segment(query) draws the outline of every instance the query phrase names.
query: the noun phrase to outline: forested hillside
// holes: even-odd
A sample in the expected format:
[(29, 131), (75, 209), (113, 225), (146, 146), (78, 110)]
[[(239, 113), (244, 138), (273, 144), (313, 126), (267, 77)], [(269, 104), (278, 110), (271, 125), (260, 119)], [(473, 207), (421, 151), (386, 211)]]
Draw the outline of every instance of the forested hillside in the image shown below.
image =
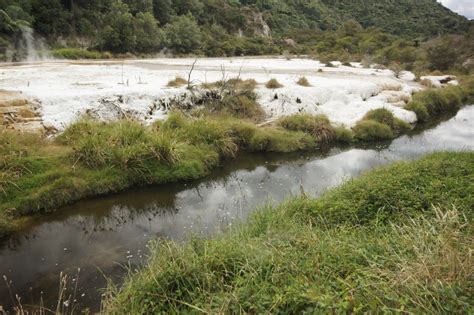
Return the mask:
[(356, 21), (363, 28), (374, 27), (384, 32), (412, 39), (424, 40), (442, 34), (467, 32), (472, 23), (465, 18), (450, 11), (434, 0), (354, 0), (193, 0), (0, 0), (0, 11), (1, 53), (14, 46), (25, 27), (31, 27), (38, 34), (46, 38), (52, 47), (78, 47), (118, 53), (151, 53), (166, 49), (171, 52), (180, 54), (197, 53), (213, 56), (221, 55), (266, 54), (281, 52), (281, 47), (306, 44), (302, 34), (338, 29), (348, 20)]

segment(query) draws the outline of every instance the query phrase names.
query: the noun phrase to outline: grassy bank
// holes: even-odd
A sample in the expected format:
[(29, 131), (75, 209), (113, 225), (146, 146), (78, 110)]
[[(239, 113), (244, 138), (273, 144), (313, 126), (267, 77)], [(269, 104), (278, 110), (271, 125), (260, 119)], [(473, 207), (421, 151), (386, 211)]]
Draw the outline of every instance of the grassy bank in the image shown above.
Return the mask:
[(184, 244), (162, 241), (154, 244), (148, 265), (138, 272), (132, 273), (121, 288), (110, 289), (105, 305), (105, 314), (138, 314), (196, 312), (211, 313), (367, 313), (470, 313), (474, 311), (472, 288), (473, 263), (472, 258), (474, 193), (472, 183), (474, 179), (474, 153), (436, 153), (417, 161), (401, 162), (375, 170), (330, 191), (317, 200), (304, 197), (293, 199), (277, 207), (267, 207), (253, 215), (248, 224), (233, 228), (211, 240), (194, 239)]
[[(283, 118), (269, 126), (257, 126), (264, 116), (253, 92), (256, 83), (252, 80), (233, 79), (228, 81), (214, 83), (214, 97), (203, 101), (203, 105), (195, 110), (171, 114), (167, 120), (147, 127), (133, 121), (121, 121), (109, 123), (102, 123), (90, 120), (82, 120), (68, 127), (60, 136), (53, 140), (42, 139), (38, 136), (4, 130), (0, 132), (0, 236), (15, 228), (15, 218), (44, 211), (51, 211), (76, 200), (120, 191), (132, 186), (165, 183), (202, 177), (221, 163), (223, 159), (233, 158), (239, 150), (258, 152), (291, 152), (301, 150), (308, 150), (341, 142), (369, 141), (393, 138), (410, 129), (408, 125), (397, 119), (386, 109), (370, 111), (352, 130), (334, 127), (326, 117), (301, 114)], [(457, 110), (461, 104), (474, 96), (474, 84), (464, 84), (460, 87), (451, 87), (423, 92), (415, 96), (415, 100), (432, 118), (444, 112)], [(433, 100), (441, 100), (433, 107)]]
[(31, 134), (20, 134), (5, 130), (0, 132), (0, 224), (0, 231), (6, 232), (9, 228), (13, 229), (12, 218), (51, 210), (79, 199), (120, 191), (130, 186), (163, 183), (202, 177), (215, 167), (224, 159), (233, 157), (241, 149), (265, 152), (285, 152), (316, 148), (317, 142), (305, 133), (288, 131), (278, 127), (257, 128), (253, 123), (225, 116), (213, 117), (190, 118), (178, 113), (171, 115), (166, 122), (158, 122), (151, 126), (145, 126), (133, 121), (120, 121), (107, 124), (88, 120), (81, 121), (72, 125), (62, 134), (52, 141)]

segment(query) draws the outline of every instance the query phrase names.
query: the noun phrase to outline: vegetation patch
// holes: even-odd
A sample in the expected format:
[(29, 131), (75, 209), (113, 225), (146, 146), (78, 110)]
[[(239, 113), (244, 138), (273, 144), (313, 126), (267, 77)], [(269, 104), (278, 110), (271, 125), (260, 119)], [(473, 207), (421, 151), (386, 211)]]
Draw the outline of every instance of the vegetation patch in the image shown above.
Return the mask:
[(392, 113), (388, 110), (383, 108), (368, 111), (363, 119), (357, 123), (353, 130), (356, 138), (360, 140), (372, 141), (375, 140), (391, 139), (411, 129), (411, 126), (407, 123), (399, 119), (394, 117)]
[(315, 138), (317, 142), (324, 143), (329, 143), (334, 141), (336, 137), (336, 133), (329, 120), (325, 115), (320, 115), (314, 116), (306, 114), (296, 114), (296, 115), (284, 117), (279, 120), (278, 124), (284, 128), (293, 131), (299, 131), (307, 133), (311, 135)]
[(261, 128), (252, 123), (226, 115), (206, 116), (197, 118), (187, 117), (180, 113), (172, 113), (167, 120), (147, 127), (137, 122), (128, 120), (106, 123), (89, 120), (82, 120), (68, 127), (60, 136), (53, 140), (44, 139), (36, 135), (23, 134), (8, 130), (1, 131), (0, 162), (0, 217), (3, 222), (13, 222), (11, 217), (31, 214), (39, 211), (52, 210), (66, 204), (80, 199), (122, 190), (130, 186), (164, 183), (201, 177), (205, 175), (223, 159), (234, 157), (240, 149), (263, 152), (285, 152), (315, 148), (315, 142), (308, 134), (273, 127)]
[(180, 87), (188, 84), (188, 81), (185, 79), (180, 77), (176, 77), (175, 79), (169, 81), (167, 84), (168, 87)]
[(470, 295), (473, 267), (471, 254), (473, 206), (473, 153), (435, 153), (418, 161), (401, 162), (370, 172), (327, 193), (319, 199), (304, 197), (293, 199), (277, 207), (268, 206), (253, 215), (247, 224), (238, 226), (210, 240), (193, 239), (181, 245), (170, 241), (157, 241), (152, 248), (149, 263), (138, 272), (131, 273), (122, 287), (110, 287), (105, 302), (105, 314), (181, 312), (196, 312), (217, 313), (223, 309), (230, 312), (263, 313), (270, 311), (278, 313), (377, 313), (389, 310), (402, 310), (409, 313), (471, 313), (474, 309)]
[[(82, 120), (70, 126), (55, 140), (44, 139), (37, 136), (6, 130), (0, 131), (0, 197), (0, 229), (11, 229), (15, 223), (11, 218), (47, 210), (52, 210), (77, 200), (122, 190), (135, 185), (157, 184), (202, 177), (226, 158), (234, 157), (240, 149), (258, 152), (286, 152), (313, 149), (322, 143), (329, 144), (337, 142), (368, 141), (393, 138), (409, 128), (406, 124), (393, 117), (391, 113), (382, 109), (369, 112), (352, 130), (332, 127), (327, 117), (300, 114), (280, 119), (274, 126), (260, 127), (254, 123), (260, 119), (261, 109), (255, 101), (255, 94), (250, 89), (255, 82), (236, 79), (227, 84), (234, 87), (226, 89), (217, 103), (212, 102), (206, 113), (171, 113), (167, 120), (147, 127), (133, 121), (121, 121), (106, 123), (89, 120)], [(467, 100), (474, 95), (471, 81), (466, 80), (461, 85), (426, 92), (407, 105), (417, 110), (417, 114), (427, 113), (431, 118), (433, 106), (457, 109), (459, 102)], [(419, 99), (443, 100), (426, 107)]]
[(431, 117), (436, 117), (445, 113), (457, 111), (474, 93), (474, 89), (470, 84), (469, 78), (467, 81), (460, 86), (450, 86), (442, 88), (430, 89), (416, 93), (414, 96), (412, 101), (407, 104), (406, 109), (415, 111), (419, 120), (424, 121), (428, 120)]
[(99, 51), (91, 51), (82, 49), (72, 48), (62, 48), (60, 49), (56, 49), (51, 52), (54, 58), (63, 59), (77, 60), (82, 59), (108, 59), (110, 58), (110, 54), (98, 52)]
[(388, 125), (376, 121), (370, 120), (362, 120), (353, 128), (354, 134), (356, 139), (367, 141), (371, 141), (389, 139), (393, 139), (395, 136), (393, 132)]
[(296, 83), (301, 86), (306, 87), (311, 87), (311, 85), (306, 77), (301, 77)]
[(283, 86), (283, 85), (279, 83), (277, 79), (271, 79), (265, 84), (266, 88), (271, 89), (275, 89), (282, 88)]
[(338, 127), (334, 128), (336, 139), (336, 140), (341, 143), (350, 143), (354, 141), (354, 134), (352, 130), (344, 128), (345, 127)]
[(257, 129), (255, 133), (246, 146), (250, 151), (259, 152), (290, 152), (302, 150), (310, 148), (316, 148), (316, 144), (313, 138), (307, 134), (302, 132), (293, 132), (272, 127)]
[(389, 110), (381, 108), (382, 109), (377, 109), (369, 111), (364, 117), (363, 120), (372, 120), (384, 124), (388, 125), (395, 135), (398, 135), (411, 129), (410, 125), (400, 119), (394, 117), (393, 114)]

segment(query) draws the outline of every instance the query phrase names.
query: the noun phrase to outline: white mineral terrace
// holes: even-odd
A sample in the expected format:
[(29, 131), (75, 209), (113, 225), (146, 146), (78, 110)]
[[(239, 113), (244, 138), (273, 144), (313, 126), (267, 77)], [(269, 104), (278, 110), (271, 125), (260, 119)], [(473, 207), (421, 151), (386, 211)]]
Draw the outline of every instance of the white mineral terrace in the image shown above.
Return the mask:
[[(19, 92), (26, 98), (33, 99), (40, 104), (39, 112), (44, 123), (60, 130), (86, 113), (105, 120), (115, 119), (121, 113), (128, 113), (147, 123), (167, 116), (169, 101), (178, 98), (185, 103), (190, 97), (190, 92), (185, 87), (173, 88), (167, 87), (167, 82), (178, 76), (186, 78), (195, 59), (154, 59), (147, 60), (75, 62), (57, 61), (15, 65), (5, 64), (0, 66), (0, 89)], [(337, 62), (335, 67), (326, 67), (317, 61), (307, 59), (261, 58), (207, 58), (197, 60), (191, 79), (194, 85), (214, 82), (225, 78), (255, 79), (259, 84), (256, 90), (259, 102), (267, 114), (268, 120), (300, 112), (327, 115), (333, 123), (351, 127), (369, 110), (377, 108), (385, 108), (393, 112), (395, 116), (410, 123), (416, 122), (416, 116), (413, 112), (402, 109), (413, 93), (422, 88), (418, 83), (413, 82), (414, 76), (408, 72), (402, 73), (398, 79), (390, 70), (367, 69), (355, 63), (350, 66), (344, 66)], [(265, 88), (265, 83), (272, 78), (277, 79), (285, 87), (273, 90)], [(299, 86), (295, 82), (302, 76), (306, 76), (312, 87)], [(203, 93), (198, 89), (196, 93)]]

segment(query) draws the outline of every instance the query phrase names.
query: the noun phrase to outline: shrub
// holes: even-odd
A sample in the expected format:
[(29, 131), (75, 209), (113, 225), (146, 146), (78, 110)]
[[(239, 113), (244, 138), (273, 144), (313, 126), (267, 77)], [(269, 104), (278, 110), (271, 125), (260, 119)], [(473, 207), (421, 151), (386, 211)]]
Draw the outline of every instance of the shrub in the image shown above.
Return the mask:
[(188, 84), (188, 81), (180, 77), (176, 77), (174, 80), (170, 80), (167, 85), (169, 87), (179, 87)]
[(416, 115), (418, 120), (424, 122), (426, 122), (430, 117), (430, 116), (426, 107), (421, 103), (417, 101), (410, 101), (405, 107), (406, 110), (409, 110), (415, 112)]
[(369, 141), (389, 139), (394, 139), (394, 133), (388, 125), (376, 121), (370, 120), (360, 120), (353, 129), (355, 138), (362, 140)]
[(283, 86), (283, 85), (279, 83), (276, 79), (271, 79), (265, 84), (266, 88), (271, 89), (275, 89), (282, 88)]
[(329, 120), (326, 116), (322, 115), (313, 116), (306, 114), (296, 114), (296, 115), (284, 117), (279, 120), (278, 124), (284, 128), (293, 131), (301, 131), (307, 133), (311, 135), (319, 142), (324, 143), (328, 143), (334, 140), (336, 136), (334, 129), (331, 125)]
[(187, 15), (175, 16), (164, 28), (165, 33), (166, 45), (176, 53), (181, 54), (188, 54), (196, 51), (200, 47), (202, 39), (201, 31), (195, 18), (189, 12)]
[(301, 77), (297, 82), (298, 85), (306, 87), (310, 87), (311, 85), (307, 79), (306, 77)]

